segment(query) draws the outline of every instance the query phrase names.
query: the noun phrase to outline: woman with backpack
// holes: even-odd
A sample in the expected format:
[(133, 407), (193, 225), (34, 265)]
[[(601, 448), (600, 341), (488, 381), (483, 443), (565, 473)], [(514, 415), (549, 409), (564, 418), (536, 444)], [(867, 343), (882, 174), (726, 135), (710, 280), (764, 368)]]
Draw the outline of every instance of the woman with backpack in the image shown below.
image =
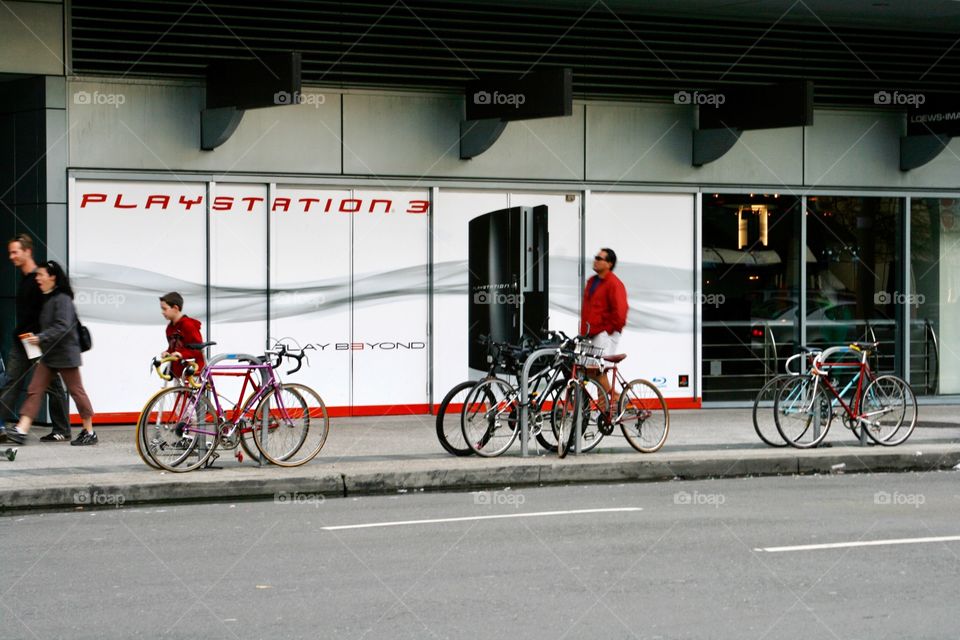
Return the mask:
[(25, 443), (27, 434), (39, 410), (41, 399), (53, 376), (60, 375), (79, 412), (83, 425), (82, 433), (70, 444), (81, 446), (97, 444), (98, 438), (92, 427), (93, 408), (83, 386), (80, 373), (81, 351), (78, 330), (79, 323), (73, 301), (74, 296), (67, 275), (61, 266), (55, 261), (49, 261), (37, 267), (36, 280), (46, 298), (39, 317), (40, 333), (32, 333), (21, 336), (28, 343), (40, 346), (42, 353), (37, 363), (22, 407), (19, 421), (15, 428), (7, 430), (7, 439), (19, 444)]

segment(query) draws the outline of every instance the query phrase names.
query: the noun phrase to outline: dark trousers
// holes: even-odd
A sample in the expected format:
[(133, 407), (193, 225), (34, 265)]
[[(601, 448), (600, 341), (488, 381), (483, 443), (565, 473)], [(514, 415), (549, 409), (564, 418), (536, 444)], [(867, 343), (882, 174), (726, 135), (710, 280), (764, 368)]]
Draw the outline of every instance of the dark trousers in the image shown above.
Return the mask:
[[(22, 390), (27, 388), (35, 368), (34, 363), (27, 359), (25, 351), (22, 344), (16, 339), (5, 362), (8, 380), (0, 392), (0, 420), (17, 420), (19, 413), (16, 406)], [(69, 438), (70, 430), (68, 411), (68, 398), (60, 377), (55, 375), (46, 390), (46, 395), (49, 400), (49, 411), (54, 433), (60, 433)]]

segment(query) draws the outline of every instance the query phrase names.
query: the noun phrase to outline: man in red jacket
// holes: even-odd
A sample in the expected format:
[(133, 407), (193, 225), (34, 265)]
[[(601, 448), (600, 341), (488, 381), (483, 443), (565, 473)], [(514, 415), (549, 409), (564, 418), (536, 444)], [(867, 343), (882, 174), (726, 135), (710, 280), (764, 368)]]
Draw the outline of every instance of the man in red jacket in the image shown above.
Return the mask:
[[(626, 323), (628, 304), (625, 287), (621, 280), (613, 273), (617, 260), (616, 252), (609, 248), (601, 248), (594, 258), (593, 265), (594, 275), (587, 281), (583, 298), (580, 334), (590, 336), (593, 345), (603, 350), (604, 355), (615, 354), (622, 330)], [(611, 392), (611, 385), (606, 375), (600, 373), (599, 368), (591, 369), (591, 374), (601, 385), (614, 403), (618, 400), (618, 394)]]
[(168, 348), (163, 352), (162, 356), (172, 355), (179, 358), (179, 361), (171, 363), (171, 373), (178, 377), (182, 374), (184, 365), (182, 361), (186, 359), (195, 359), (198, 372), (204, 368), (205, 363), (202, 350), (191, 349), (185, 345), (202, 343), (201, 322), (185, 315), (182, 310), (184, 302), (182, 295), (176, 292), (170, 292), (159, 298), (162, 314), (169, 322), (166, 328), (166, 336), (168, 343)]

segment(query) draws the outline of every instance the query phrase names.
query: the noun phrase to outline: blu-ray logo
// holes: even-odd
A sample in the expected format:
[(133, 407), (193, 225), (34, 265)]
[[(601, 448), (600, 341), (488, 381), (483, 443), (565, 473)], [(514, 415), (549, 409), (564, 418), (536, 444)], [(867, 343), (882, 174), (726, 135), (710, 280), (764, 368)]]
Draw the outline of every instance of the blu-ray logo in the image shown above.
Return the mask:
[(659, 376), (652, 378), (652, 383), (658, 387), (665, 387), (667, 383), (666, 377)]

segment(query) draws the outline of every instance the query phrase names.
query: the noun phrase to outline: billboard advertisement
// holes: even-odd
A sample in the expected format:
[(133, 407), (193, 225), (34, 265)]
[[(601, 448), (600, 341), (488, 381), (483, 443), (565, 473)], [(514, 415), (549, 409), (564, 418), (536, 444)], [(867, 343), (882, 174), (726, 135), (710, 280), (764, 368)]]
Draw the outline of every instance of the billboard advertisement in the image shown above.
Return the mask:
[(321, 186), (285, 183), (280, 178), (259, 183), (109, 180), (70, 178), (69, 271), (76, 291), (78, 314), (94, 335), (95, 348), (84, 354), (84, 380), (101, 421), (130, 422), (161, 382), (149, 372), (149, 362), (166, 347), (158, 296), (176, 290), (185, 296), (185, 313), (203, 322), (204, 338), (218, 342), (211, 353), (240, 352), (258, 354), (276, 339), (311, 348), (309, 365), (288, 379), (315, 387), (335, 415), (426, 413), (452, 385), (469, 377), (470, 220), (513, 207), (544, 211), (546, 229), (527, 234), (550, 242), (541, 283), (548, 327), (576, 333), (583, 280), (598, 242), (616, 249), (621, 258), (616, 271), (627, 286), (631, 307), (622, 347), (635, 356), (624, 363), (629, 375), (661, 379), (666, 397), (692, 398), (693, 388), (677, 384), (680, 375), (693, 372), (693, 195), (590, 194), (586, 204), (581, 193), (491, 190)]

